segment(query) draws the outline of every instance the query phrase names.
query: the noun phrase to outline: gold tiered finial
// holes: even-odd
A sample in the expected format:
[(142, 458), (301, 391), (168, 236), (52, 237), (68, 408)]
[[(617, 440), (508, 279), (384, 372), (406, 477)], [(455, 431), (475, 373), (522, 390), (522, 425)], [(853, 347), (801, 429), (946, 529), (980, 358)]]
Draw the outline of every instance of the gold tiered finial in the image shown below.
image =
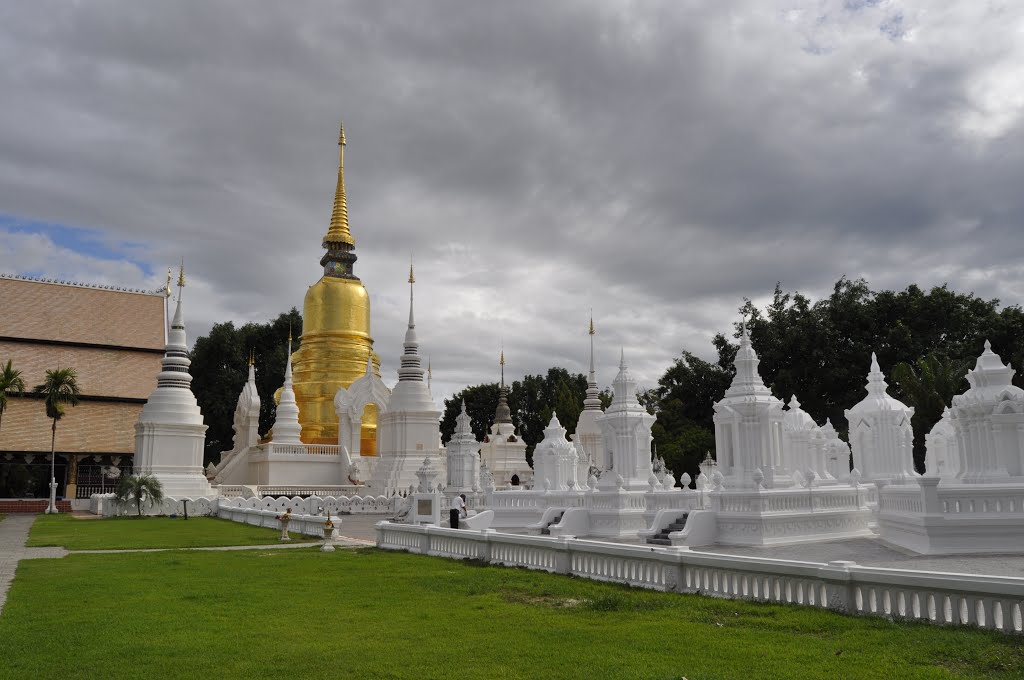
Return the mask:
[(589, 325), (589, 330), (588, 332), (591, 336), (595, 335), (595, 331), (592, 314), (592, 310)]
[(325, 244), (329, 243), (336, 244), (343, 243), (354, 247), (354, 240), (349, 228), (344, 177), (344, 149), (347, 144), (342, 124), (339, 134), (339, 162), (335, 200), (329, 230), (323, 240)]
[(414, 275), (413, 266), (412, 262), (410, 262), (410, 266), (409, 273), (408, 283), (412, 284), (415, 283), (415, 279)]
[(179, 271), (178, 283), (177, 284), (179, 288), (183, 288), (185, 285), (185, 279), (184, 270), (183, 257), (182, 259)]

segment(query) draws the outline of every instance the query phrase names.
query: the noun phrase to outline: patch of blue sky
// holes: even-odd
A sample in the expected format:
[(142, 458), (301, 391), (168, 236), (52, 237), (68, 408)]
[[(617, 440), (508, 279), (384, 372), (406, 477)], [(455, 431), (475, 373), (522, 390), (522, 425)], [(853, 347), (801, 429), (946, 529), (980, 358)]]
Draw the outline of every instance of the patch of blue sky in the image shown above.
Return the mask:
[[(112, 239), (99, 230), (21, 218), (12, 215), (0, 214), (0, 231), (11, 233), (27, 233), (44, 235), (51, 239), (58, 247), (65, 248), (90, 258), (109, 261), (126, 261), (139, 267), (146, 276), (152, 276), (154, 271), (152, 264), (133, 256), (135, 253), (142, 252), (143, 244), (131, 241)], [(32, 272), (22, 272), (23, 275), (32, 276)]]

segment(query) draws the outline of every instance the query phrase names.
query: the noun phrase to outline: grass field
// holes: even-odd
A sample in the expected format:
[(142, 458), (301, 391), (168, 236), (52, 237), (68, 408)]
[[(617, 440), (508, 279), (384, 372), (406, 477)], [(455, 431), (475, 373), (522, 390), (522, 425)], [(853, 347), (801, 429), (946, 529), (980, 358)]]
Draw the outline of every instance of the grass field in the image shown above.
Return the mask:
[[(29, 547), (59, 546), (71, 550), (84, 550), (129, 549), (258, 545), (277, 543), (281, 532), (272, 529), (250, 526), (210, 517), (199, 517), (186, 520), (161, 517), (90, 519), (84, 520), (76, 519), (67, 514), (49, 515), (40, 514), (34, 523), (27, 543)], [(310, 540), (296, 536), (296, 540)]]
[(569, 577), (366, 549), (321, 553), (314, 547), (284, 551), (182, 552), (73, 555), (60, 560), (22, 560), (0, 623), (0, 678), (277, 677), (304, 678), (680, 678), (697, 679), (1022, 677), (1024, 658), (1019, 639), (983, 631), (851, 617), (805, 608), (737, 602), (636, 590)]

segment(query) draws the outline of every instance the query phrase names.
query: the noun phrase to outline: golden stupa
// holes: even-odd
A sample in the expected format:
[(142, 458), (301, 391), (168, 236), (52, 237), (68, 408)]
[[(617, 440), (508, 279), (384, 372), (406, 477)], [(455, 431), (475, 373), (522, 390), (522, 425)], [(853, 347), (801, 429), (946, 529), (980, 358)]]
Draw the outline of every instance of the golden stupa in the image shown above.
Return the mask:
[[(301, 345), (292, 356), (294, 389), (301, 427), (301, 440), (308, 444), (338, 444), (338, 418), (334, 409), (334, 398), (339, 388), (347, 387), (365, 374), (368, 355), (372, 357), (374, 370), (379, 375), (379, 359), (372, 351), (373, 340), (370, 334), (370, 302), (366, 289), (352, 271), (355, 260), (354, 241), (349, 228), (344, 178), (344, 151), (346, 143), (343, 127), (339, 137), (340, 154), (335, 198), (330, 227), (322, 242), (326, 252), (320, 261), (323, 277), (308, 289), (304, 300)], [(370, 405), (363, 412), (359, 453), (373, 456), (376, 452), (376, 406)]]

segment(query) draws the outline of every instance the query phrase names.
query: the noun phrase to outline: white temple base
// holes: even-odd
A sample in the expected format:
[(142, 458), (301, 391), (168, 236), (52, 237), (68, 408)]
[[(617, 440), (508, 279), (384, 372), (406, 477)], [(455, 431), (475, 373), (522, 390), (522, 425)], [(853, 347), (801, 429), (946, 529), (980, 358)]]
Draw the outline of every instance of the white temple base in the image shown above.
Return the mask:
[(436, 470), (443, 471), (443, 458), (436, 452), (413, 451), (409, 452), (382, 454), (378, 456), (374, 465), (370, 479), (365, 482), (367, 488), (377, 495), (389, 495), (408, 490), (410, 486), (417, 487), (418, 483), (416, 472), (423, 463), (425, 458), (430, 458)]
[(669, 535), (673, 545), (697, 546), (702, 545), (773, 546), (874, 536), (869, 527), (872, 514), (865, 504), (868, 488), (830, 485), (811, 489), (723, 490), (709, 493), (711, 510), (690, 517), (685, 529)]
[(1024, 554), (1024, 484), (962, 484), (934, 478), (920, 477), (914, 485), (882, 487), (879, 492), (878, 528), (881, 539), (890, 544), (925, 555), (983, 554)]

